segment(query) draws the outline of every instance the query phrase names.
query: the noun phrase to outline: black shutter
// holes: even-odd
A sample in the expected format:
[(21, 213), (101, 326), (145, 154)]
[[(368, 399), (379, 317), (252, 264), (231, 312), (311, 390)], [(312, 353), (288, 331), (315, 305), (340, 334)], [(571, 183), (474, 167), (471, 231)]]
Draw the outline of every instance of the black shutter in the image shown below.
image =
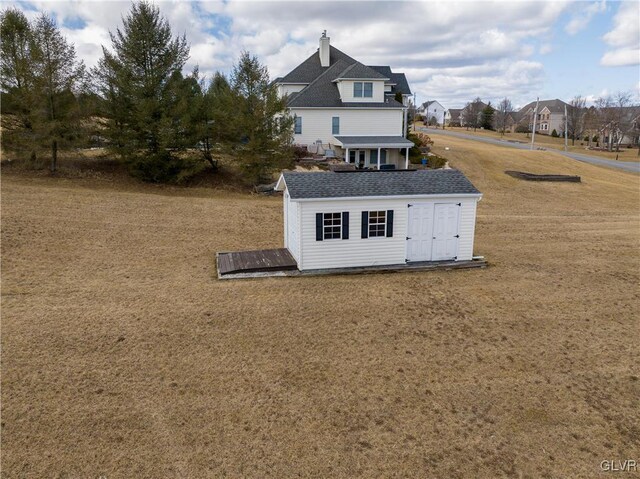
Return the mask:
[(361, 233), (361, 238), (368, 238), (368, 231), (369, 215), (368, 211), (364, 211), (362, 212)]
[(342, 212), (342, 239), (345, 240), (349, 239), (349, 212)]
[(387, 210), (386, 217), (386, 237), (392, 237), (393, 235), (393, 221), (394, 211), (392, 210)]
[(316, 213), (316, 241), (322, 241), (323, 239), (323, 213)]

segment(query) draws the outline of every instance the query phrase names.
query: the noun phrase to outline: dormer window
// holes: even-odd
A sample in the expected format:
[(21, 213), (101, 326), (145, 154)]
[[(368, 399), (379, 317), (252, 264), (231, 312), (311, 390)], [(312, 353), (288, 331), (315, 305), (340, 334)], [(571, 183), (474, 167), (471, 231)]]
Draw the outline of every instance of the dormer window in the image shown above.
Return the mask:
[(354, 82), (354, 92), (353, 96), (356, 98), (373, 98), (373, 82)]

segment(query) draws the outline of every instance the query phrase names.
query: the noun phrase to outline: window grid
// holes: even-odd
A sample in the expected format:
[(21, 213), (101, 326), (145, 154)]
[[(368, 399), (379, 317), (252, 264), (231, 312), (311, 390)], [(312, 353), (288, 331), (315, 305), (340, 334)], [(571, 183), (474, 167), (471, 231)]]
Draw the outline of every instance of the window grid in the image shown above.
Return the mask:
[(323, 240), (332, 239), (340, 239), (342, 231), (342, 213), (323, 213)]
[(386, 237), (386, 211), (369, 211), (369, 237)]

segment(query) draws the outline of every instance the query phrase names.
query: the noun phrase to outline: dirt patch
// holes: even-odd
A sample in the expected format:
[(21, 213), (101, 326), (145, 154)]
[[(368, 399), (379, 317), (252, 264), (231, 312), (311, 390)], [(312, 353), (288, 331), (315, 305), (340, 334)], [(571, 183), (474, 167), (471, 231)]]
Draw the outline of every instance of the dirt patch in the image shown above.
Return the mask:
[[(222, 282), (215, 279), (214, 252), (282, 246), (282, 199), (205, 188), (125, 187), (90, 179), (36, 178), (2, 173), (2, 471), (8, 477), (450, 477), (596, 478), (603, 458), (632, 458), (638, 450), (640, 377), (638, 344), (640, 215), (637, 176), (577, 162), (548, 152), (543, 156), (448, 138), (433, 147), (461, 169), (485, 195), (479, 205), (475, 252), (491, 259), (486, 270), (380, 275), (290, 278)], [(506, 169), (581, 175), (583, 184), (531, 184), (503, 175)]]

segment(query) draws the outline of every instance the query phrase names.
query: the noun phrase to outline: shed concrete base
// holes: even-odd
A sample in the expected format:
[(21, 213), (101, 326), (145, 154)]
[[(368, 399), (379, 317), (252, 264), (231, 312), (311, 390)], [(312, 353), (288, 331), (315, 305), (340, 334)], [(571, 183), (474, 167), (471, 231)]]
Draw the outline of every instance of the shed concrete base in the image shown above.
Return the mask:
[[(489, 264), (481, 257), (468, 261), (442, 261), (414, 262), (402, 264), (359, 267), (339, 268), (308, 270), (303, 271), (295, 270), (248, 272), (239, 272), (228, 274), (221, 274), (218, 269), (218, 279), (240, 279), (274, 277), (291, 277), (312, 276), (335, 275), (385, 273), (412, 271), (445, 270), (479, 268), (485, 268)], [(219, 257), (217, 254), (217, 262), (219, 262)]]

